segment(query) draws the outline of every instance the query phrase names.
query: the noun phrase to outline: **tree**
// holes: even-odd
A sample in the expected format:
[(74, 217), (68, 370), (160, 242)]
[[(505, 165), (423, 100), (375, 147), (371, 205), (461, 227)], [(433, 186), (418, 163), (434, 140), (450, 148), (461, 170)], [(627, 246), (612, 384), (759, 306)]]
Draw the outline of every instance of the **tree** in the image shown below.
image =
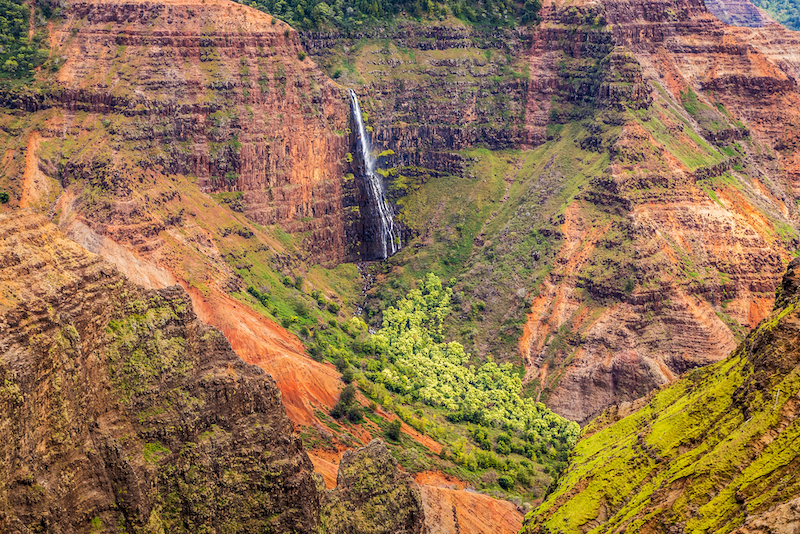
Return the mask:
[(390, 439), (394, 441), (400, 441), (402, 423), (401, 423), (400, 419), (395, 419), (388, 424), (386, 432), (386, 436)]
[(348, 366), (344, 371), (342, 374), (342, 380), (347, 384), (349, 384), (353, 381), (354, 377), (354, 372), (352, 367)]
[(361, 423), (363, 420), (363, 410), (360, 405), (354, 404), (348, 409), (347, 416), (349, 421), (353, 423)]
[(505, 490), (511, 489), (514, 485), (514, 479), (511, 475), (503, 474), (498, 479), (498, 484)]
[(12, 58), (8, 58), (5, 62), (3, 66), (3, 70), (12, 74), (16, 72), (19, 66), (17, 61), (16, 61)]

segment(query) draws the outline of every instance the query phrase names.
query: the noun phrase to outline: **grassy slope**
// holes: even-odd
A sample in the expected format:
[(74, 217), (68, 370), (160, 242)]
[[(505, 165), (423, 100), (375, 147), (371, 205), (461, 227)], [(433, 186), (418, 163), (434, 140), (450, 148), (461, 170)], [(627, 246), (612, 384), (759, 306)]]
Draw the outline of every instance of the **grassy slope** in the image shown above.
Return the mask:
[(729, 532), (750, 516), (799, 493), (800, 482), (793, 476), (800, 462), (797, 445), (800, 435), (796, 396), (800, 388), (800, 371), (796, 341), (800, 313), (796, 302), (771, 314), (726, 361), (688, 373), (678, 382), (651, 395), (644, 406), (635, 413), (609, 425), (613, 412), (601, 416), (584, 430), (584, 437), (575, 449), (570, 467), (546, 501), (528, 518), (525, 532), (563, 532), (660, 531), (672, 524), (686, 532)]

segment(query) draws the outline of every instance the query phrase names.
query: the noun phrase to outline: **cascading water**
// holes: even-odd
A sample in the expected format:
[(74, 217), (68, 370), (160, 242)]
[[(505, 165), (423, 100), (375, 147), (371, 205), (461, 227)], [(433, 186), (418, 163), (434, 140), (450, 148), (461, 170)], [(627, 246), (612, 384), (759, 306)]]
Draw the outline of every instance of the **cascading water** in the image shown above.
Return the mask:
[(349, 92), (351, 100), (351, 110), (354, 121), (358, 128), (358, 146), (359, 154), (362, 164), (361, 172), (364, 186), (371, 208), (374, 213), (375, 227), (375, 235), (378, 241), (378, 249), (382, 259), (386, 258), (396, 253), (401, 247), (401, 235), (399, 227), (395, 227), (392, 211), (389, 207), (384, 195), (381, 178), (375, 172), (377, 160), (373, 156), (371, 149), (371, 143), (364, 126), (362, 114), (356, 93), (351, 88)]

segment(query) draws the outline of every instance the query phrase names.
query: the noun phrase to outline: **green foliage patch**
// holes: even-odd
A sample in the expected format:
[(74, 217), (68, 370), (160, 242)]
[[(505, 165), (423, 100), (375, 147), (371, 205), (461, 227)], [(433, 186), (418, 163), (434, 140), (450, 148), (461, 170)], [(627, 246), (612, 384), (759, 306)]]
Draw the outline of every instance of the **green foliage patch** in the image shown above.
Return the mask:
[[(13, 79), (31, 78), (34, 69), (43, 64), (49, 56), (49, 49), (46, 33), (42, 31), (37, 31), (29, 38), (31, 8), (22, 0), (0, 0), (0, 78)], [(42, 16), (42, 10), (33, 11), (34, 16)]]
[(767, 11), (772, 18), (783, 25), (792, 30), (800, 31), (800, 4), (795, 0), (754, 0), (753, 3), (757, 6)]
[(333, 27), (342, 30), (355, 30), (365, 25), (390, 22), (399, 16), (408, 16), (421, 19), (441, 19), (452, 15), (470, 23), (492, 26), (512, 26), (516, 24), (527, 24), (539, 21), (540, 0), (385, 0), (360, 0), (350, 3), (338, 0), (245, 0), (238, 0), (239, 2), (271, 14), (300, 29), (307, 30)]
[(370, 339), (379, 354), (386, 357), (391, 364), (371, 377), (392, 390), (432, 406), (443, 407), (450, 412), (454, 420), (466, 420), (479, 424), (522, 432), (535, 432), (541, 440), (548, 442), (556, 438), (571, 447), (577, 438), (579, 431), (578, 424), (563, 419), (532, 399), (521, 397), (521, 379), (514, 373), (510, 364), (499, 365), (490, 360), (477, 368), (466, 366), (469, 356), (459, 342), (443, 342), (443, 321), (450, 311), (451, 288), (443, 288), (440, 279), (430, 273), (419, 287), (384, 312), (383, 328)]

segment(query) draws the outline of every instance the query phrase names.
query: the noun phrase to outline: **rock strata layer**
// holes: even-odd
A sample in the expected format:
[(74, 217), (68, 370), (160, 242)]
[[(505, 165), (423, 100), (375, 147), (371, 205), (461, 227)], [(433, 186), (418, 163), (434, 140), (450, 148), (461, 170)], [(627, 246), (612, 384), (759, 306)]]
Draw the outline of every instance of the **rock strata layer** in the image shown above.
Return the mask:
[(129, 282), (110, 265), (67, 239), (38, 215), (25, 211), (0, 216), (0, 373), (0, 531), (13, 533), (44, 532), (195, 532), (205, 530), (236, 532), (316, 532), (319, 519), (319, 499), (312, 475), (313, 467), (282, 406), (280, 393), (269, 375), (238, 358), (221, 332), (198, 321), (188, 296), (179, 286), (151, 292)]

